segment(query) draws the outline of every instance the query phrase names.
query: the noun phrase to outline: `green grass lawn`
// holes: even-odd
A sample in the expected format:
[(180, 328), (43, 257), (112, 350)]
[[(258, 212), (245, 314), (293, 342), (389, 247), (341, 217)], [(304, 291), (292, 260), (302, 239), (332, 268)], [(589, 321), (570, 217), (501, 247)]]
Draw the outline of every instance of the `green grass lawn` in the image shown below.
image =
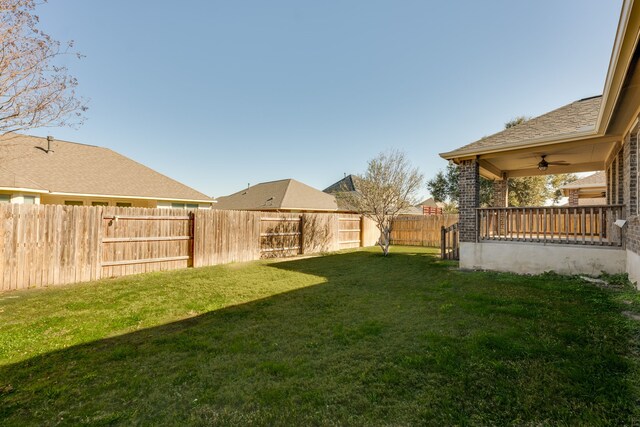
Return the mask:
[(0, 294), (0, 425), (10, 425), (352, 425), (524, 425), (628, 425), (640, 423), (639, 402), (638, 323), (620, 314), (624, 310), (640, 310), (640, 299), (636, 293), (601, 289), (577, 279), (548, 274), (534, 277), (454, 270), (453, 264), (440, 262), (432, 249), (394, 247), (390, 256), (384, 259), (376, 249), (280, 262), (267, 261), (143, 275), (56, 288)]

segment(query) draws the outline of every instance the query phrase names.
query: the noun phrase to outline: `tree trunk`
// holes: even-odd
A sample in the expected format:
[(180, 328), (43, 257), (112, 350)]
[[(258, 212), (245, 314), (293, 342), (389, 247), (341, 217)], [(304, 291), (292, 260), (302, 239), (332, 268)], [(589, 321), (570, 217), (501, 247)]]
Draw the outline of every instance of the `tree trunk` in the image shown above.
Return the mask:
[(381, 230), (381, 234), (379, 240), (378, 239), (378, 244), (381, 248), (384, 256), (387, 256), (389, 252), (390, 240), (390, 229), (389, 229), (385, 227)]

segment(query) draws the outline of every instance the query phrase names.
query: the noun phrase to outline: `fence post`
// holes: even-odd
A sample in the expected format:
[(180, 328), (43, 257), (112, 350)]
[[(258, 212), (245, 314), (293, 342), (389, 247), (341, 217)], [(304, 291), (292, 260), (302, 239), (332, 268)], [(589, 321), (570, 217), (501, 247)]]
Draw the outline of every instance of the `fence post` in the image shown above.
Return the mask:
[(359, 233), (360, 247), (364, 247), (364, 226), (365, 224), (364, 215), (361, 215), (360, 218), (360, 225), (359, 227), (360, 231)]
[(305, 219), (305, 215), (301, 213), (300, 217), (299, 224), (300, 235), (299, 233), (299, 244), (300, 248), (299, 250), (300, 254), (304, 254), (304, 247), (305, 241), (304, 237)]
[(454, 225), (452, 229), (452, 240), (453, 251), (452, 249), (453, 254), (453, 258), (459, 260), (459, 241), (458, 230), (456, 225)]
[(446, 230), (444, 225), (442, 226), (441, 227), (441, 259), (445, 259), (446, 251)]
[(189, 244), (189, 252), (188, 254), (190, 258), (187, 262), (188, 267), (195, 267), (195, 214), (192, 210), (189, 214), (189, 233), (190, 237)]

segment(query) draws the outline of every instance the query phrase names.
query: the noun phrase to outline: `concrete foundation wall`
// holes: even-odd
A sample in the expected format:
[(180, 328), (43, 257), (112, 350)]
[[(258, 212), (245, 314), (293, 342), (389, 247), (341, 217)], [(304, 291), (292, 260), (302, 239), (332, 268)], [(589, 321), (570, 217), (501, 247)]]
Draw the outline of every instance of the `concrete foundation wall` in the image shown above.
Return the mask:
[(537, 244), (510, 242), (476, 243), (460, 242), (460, 268), (502, 271), (523, 274), (540, 274), (546, 271), (554, 271), (560, 274), (576, 274), (599, 275), (602, 271), (612, 274), (625, 273), (626, 269), (628, 256), (626, 251), (619, 248), (568, 246), (554, 244)]
[(628, 271), (629, 280), (636, 285), (636, 288), (640, 290), (640, 256), (632, 251), (628, 250), (626, 252), (627, 273)]

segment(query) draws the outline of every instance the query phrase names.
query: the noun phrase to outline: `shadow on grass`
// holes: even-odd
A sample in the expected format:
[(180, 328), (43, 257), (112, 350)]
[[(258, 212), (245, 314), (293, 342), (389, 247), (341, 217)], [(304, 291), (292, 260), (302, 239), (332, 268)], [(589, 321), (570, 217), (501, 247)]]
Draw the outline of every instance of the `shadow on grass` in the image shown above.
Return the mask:
[(563, 424), (631, 424), (635, 399), (629, 383), (632, 371), (625, 344), (629, 330), (616, 314), (608, 293), (561, 278), (525, 278), (487, 273), (457, 274), (428, 254), (396, 253), (387, 258), (368, 251), (275, 263), (269, 267), (326, 277), (326, 283), (219, 310), (178, 322), (68, 348), (0, 368), (0, 417), (6, 425), (43, 424), (350, 424)]

